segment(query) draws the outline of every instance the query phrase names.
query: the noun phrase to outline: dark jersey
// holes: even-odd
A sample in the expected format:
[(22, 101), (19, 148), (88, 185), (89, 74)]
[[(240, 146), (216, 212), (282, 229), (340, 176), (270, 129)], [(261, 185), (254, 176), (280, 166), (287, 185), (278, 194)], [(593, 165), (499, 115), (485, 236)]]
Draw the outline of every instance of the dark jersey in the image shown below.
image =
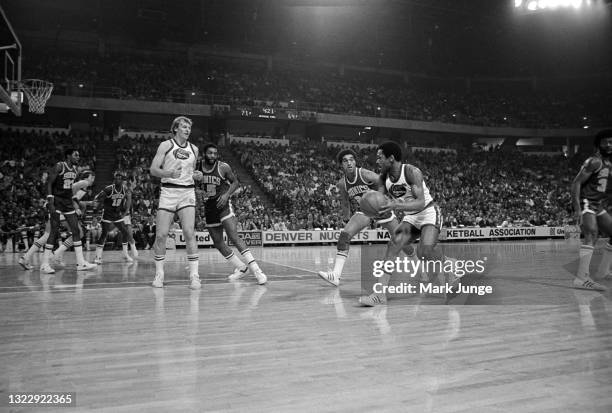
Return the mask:
[(609, 188), (610, 175), (612, 171), (612, 163), (607, 159), (602, 159), (601, 154), (595, 154), (594, 156), (588, 159), (585, 163), (591, 162), (596, 159), (600, 160), (600, 165), (583, 184), (580, 189), (580, 198), (582, 201), (587, 200), (589, 204), (594, 206), (598, 205), (607, 198), (612, 191), (612, 188)]
[(104, 206), (104, 210), (103, 219), (114, 220), (118, 220), (122, 218), (122, 212), (125, 206), (127, 199), (127, 189), (124, 185), (120, 188), (118, 188), (113, 184), (105, 187), (103, 191), (105, 193)]
[(200, 168), (203, 175), (201, 182), (202, 188), (204, 191), (204, 200), (215, 199), (228, 191), (230, 185), (228, 181), (221, 176), (219, 169), (222, 162), (217, 161), (210, 170), (205, 169), (205, 165), (203, 161)]
[(77, 177), (77, 169), (75, 165), (71, 167), (65, 162), (60, 162), (59, 165), (61, 165), (61, 169), (52, 185), (52, 194), (56, 197), (62, 198), (67, 200), (71, 200), (73, 195), (72, 186), (75, 181)]
[(367, 182), (361, 175), (361, 168), (357, 168), (355, 177), (352, 182), (349, 181), (347, 176), (345, 174), (344, 181), (345, 185), (347, 193), (348, 193), (350, 209), (351, 214), (352, 214), (360, 210), (359, 205), (361, 199), (364, 193), (375, 188), (375, 183), (371, 182)]

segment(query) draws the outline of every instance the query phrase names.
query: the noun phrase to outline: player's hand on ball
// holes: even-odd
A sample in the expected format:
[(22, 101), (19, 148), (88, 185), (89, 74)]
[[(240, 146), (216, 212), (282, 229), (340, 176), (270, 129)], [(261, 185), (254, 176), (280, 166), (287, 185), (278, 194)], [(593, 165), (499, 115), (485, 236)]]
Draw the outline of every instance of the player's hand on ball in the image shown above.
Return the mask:
[(193, 179), (197, 181), (198, 181), (202, 180), (203, 176), (203, 173), (201, 171), (196, 170), (193, 174)]
[(396, 202), (393, 200), (391, 200), (384, 204), (383, 204), (379, 211), (379, 213), (380, 215), (385, 214), (396, 209)]

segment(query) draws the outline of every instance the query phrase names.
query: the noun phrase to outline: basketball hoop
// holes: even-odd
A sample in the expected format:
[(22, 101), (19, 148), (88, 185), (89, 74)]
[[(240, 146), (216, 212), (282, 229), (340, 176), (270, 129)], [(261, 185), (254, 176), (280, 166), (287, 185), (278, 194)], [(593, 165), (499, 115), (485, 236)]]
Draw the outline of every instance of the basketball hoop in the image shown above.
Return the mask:
[(22, 81), (22, 89), (27, 98), (30, 112), (38, 114), (43, 114), (45, 111), (45, 107), (46, 103), (50, 97), (53, 89), (53, 83), (37, 79), (27, 79)]

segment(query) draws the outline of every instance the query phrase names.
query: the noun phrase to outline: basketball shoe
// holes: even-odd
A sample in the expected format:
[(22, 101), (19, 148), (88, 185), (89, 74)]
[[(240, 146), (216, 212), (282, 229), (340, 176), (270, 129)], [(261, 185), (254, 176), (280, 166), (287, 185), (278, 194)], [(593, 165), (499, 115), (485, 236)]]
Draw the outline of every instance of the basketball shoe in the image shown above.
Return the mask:
[(336, 273), (335, 272), (330, 270), (330, 271), (325, 272), (323, 271), (319, 271), (318, 274), (322, 279), (335, 286), (339, 286), (340, 278), (340, 276)]
[(238, 268), (235, 269), (233, 273), (228, 276), (228, 280), (231, 281), (235, 281), (239, 280), (245, 276), (248, 272), (249, 270), (248, 266), (246, 266), (242, 269)]
[(359, 298), (359, 302), (362, 306), (367, 307), (373, 307), (377, 305), (386, 304), (387, 300), (386, 296), (387, 295), (374, 293), (367, 296), (363, 296)]
[(594, 281), (587, 275), (585, 278), (574, 278), (573, 283), (573, 287), (579, 289), (583, 289), (601, 291), (605, 291), (608, 289), (604, 286)]
[(81, 264), (77, 264), (77, 271), (81, 271), (92, 270), (96, 268), (97, 266), (96, 264), (87, 262), (88, 261), (85, 261)]
[(164, 276), (164, 274), (162, 273), (157, 273), (155, 276), (153, 283), (152, 281), (152, 286), (156, 288), (163, 288)]
[(193, 290), (196, 290), (201, 289), (201, 282), (198, 274), (194, 274), (190, 276), (190, 278), (191, 282), (189, 288)]
[(55, 272), (55, 270), (48, 264), (42, 264), (40, 268), (40, 272), (46, 274), (54, 274)]
[(33, 268), (33, 267), (30, 263), (26, 261), (25, 256), (22, 255), (19, 259), (18, 262), (21, 267), (26, 271), (34, 269)]
[(266, 284), (267, 280), (267, 276), (265, 275), (261, 269), (258, 269), (254, 274), (257, 280), (259, 285), (261, 285)]

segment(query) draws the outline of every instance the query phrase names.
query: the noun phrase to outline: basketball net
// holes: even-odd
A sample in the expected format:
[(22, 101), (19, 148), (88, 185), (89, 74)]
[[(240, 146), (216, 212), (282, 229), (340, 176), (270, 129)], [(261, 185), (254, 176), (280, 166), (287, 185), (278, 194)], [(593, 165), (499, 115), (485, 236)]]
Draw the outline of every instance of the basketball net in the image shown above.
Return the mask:
[(27, 79), (22, 82), (22, 89), (27, 98), (30, 112), (38, 114), (43, 114), (45, 111), (45, 107), (46, 103), (50, 97), (53, 89), (53, 83), (37, 79)]

